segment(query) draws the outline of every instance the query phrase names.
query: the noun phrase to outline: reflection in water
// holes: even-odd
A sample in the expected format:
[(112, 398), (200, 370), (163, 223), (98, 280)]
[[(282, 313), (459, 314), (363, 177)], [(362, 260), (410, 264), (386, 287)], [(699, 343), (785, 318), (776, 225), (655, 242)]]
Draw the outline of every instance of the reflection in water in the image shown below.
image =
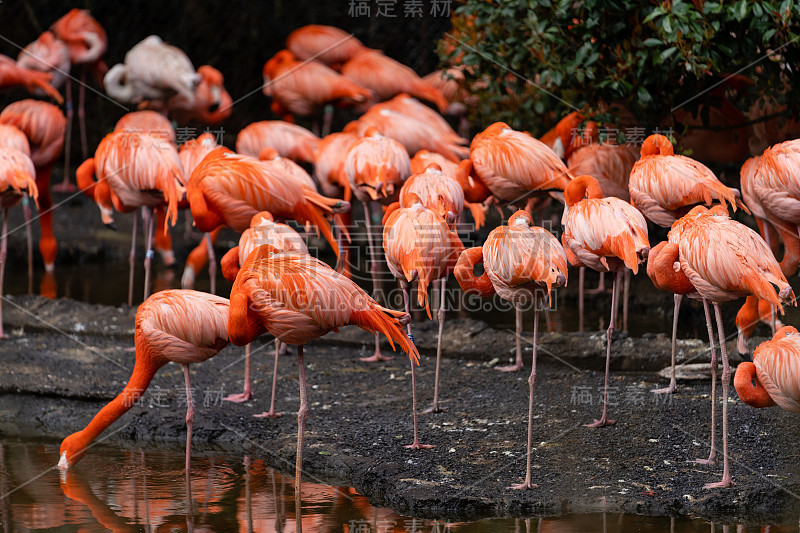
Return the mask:
[[(58, 445), (7, 441), (0, 441), (0, 521), (3, 531), (23, 531), (202, 532), (264, 532), (291, 533), (297, 530), (293, 481), (267, 467), (260, 459), (248, 456), (241, 458), (215, 456), (208, 452), (195, 453), (188, 491), (184, 479), (184, 456), (178, 448), (141, 451), (102, 445), (100, 452), (89, 455), (80, 464), (61, 475), (55, 467), (58, 456)], [(487, 520), (469, 523), (417, 519), (400, 515), (388, 509), (374, 507), (354, 489), (304, 482), (302, 490), (302, 528), (309, 532), (366, 533), (525, 532), (551, 533), (654, 531), (664, 532), (751, 531), (797, 531), (797, 523), (787, 527), (751, 528), (710, 523), (700, 520), (604, 513), (548, 518)]]

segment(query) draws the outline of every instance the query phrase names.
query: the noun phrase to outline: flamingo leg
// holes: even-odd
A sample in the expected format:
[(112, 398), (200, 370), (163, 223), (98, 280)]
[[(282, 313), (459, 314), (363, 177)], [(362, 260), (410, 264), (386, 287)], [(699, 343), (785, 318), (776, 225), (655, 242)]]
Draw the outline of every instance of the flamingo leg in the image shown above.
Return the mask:
[(597, 287), (594, 289), (590, 289), (585, 291), (586, 293), (591, 295), (596, 294), (602, 294), (606, 290), (605, 285), (605, 272), (599, 272), (599, 279)]
[(672, 333), (671, 352), (671, 379), (668, 387), (664, 388), (651, 390), (651, 392), (656, 394), (673, 393), (676, 387), (676, 342), (678, 319), (682, 295), (678, 294), (674, 294), (674, 309)]
[(585, 271), (586, 267), (579, 267), (579, 279), (578, 312), (579, 313), (578, 320), (578, 331), (583, 333), (584, 329), (584, 309), (585, 287)]
[(605, 379), (603, 405), (603, 412), (601, 418), (585, 426), (594, 428), (615, 424), (614, 420), (608, 419), (607, 414), (607, 408), (608, 390), (610, 367), (610, 357), (615, 321), (616, 302), (619, 282), (622, 276), (622, 271), (614, 274), (612, 285), (612, 297), (611, 314), (609, 326), (607, 330), (607, 352), (605, 372)]
[(333, 115), (334, 109), (332, 105), (326, 105), (324, 109), (322, 129), (322, 137), (326, 137), (331, 131)]
[(208, 268), (210, 280), (210, 288), (211, 294), (216, 294), (216, 272), (217, 268), (213, 242), (210, 234), (206, 232), (205, 237), (208, 249), (208, 254), (209, 268)]
[(132, 229), (132, 233), (131, 248), (129, 256), (129, 281), (128, 302), (128, 306), (131, 307), (133, 299), (134, 274), (136, 251), (136, 238), (138, 218), (135, 212), (134, 215)]
[(277, 384), (277, 373), (278, 361), (281, 350), (281, 346), (282, 344), (280, 340), (276, 338), (274, 342), (275, 344), (275, 350), (273, 374), (270, 408), (268, 412), (264, 412), (253, 416), (260, 418), (276, 418), (282, 416), (282, 413), (275, 413), (274, 406), (275, 401)]
[[(427, 449), (435, 447), (435, 445), (429, 445), (421, 444), (418, 437), (417, 409), (416, 394), (416, 385), (415, 366), (413, 361), (410, 361), (411, 366), (412, 386), (412, 407), (414, 434), (414, 439), (413, 443), (409, 445), (405, 445), (405, 447), (417, 450), (422, 449)], [(401, 279), (401, 283), (403, 292), (405, 310), (408, 315), (410, 311), (410, 308), (408, 290), (408, 283)], [(413, 340), (411, 329), (410, 321), (407, 326), (408, 336)]]
[(4, 331), (2, 321), (2, 304), (4, 285), (4, 277), (7, 255), (8, 221), (8, 209), (3, 209), (2, 239), (0, 243), (0, 339), (7, 338), (9, 337)]
[(512, 365), (496, 367), (497, 370), (503, 372), (513, 372), (521, 370), (523, 367), (522, 352), (521, 342), (523, 330), (523, 313), (521, 308), (517, 306), (515, 311), (516, 333), (515, 335), (516, 339), (516, 355), (515, 364)]
[[(380, 292), (379, 283), (377, 277), (377, 262), (373, 260), (373, 254), (375, 250), (373, 241), (373, 237), (370, 206), (368, 202), (364, 202), (365, 221), (368, 240), (368, 247), (367, 260), (373, 284), (373, 298), (378, 299), (378, 293)], [(388, 361), (394, 358), (393, 356), (385, 356), (381, 354), (379, 334), (375, 334), (375, 351), (372, 356), (364, 358), (360, 358), (361, 361), (368, 362)]]
[(26, 233), (28, 269), (28, 293), (32, 295), (33, 289), (33, 239), (31, 226), (30, 222), (31, 218), (31, 210), (29, 202), (29, 197), (25, 196), (23, 199), (23, 210), (25, 217), (26, 225), (25, 223)]
[(301, 485), (303, 442), (305, 423), (309, 409), (307, 400), (303, 345), (298, 345), (297, 349), (298, 355), (299, 378), (300, 398), (300, 407), (298, 411), (298, 425), (297, 446), (295, 476), (295, 492), (296, 526), (298, 533), (302, 532), (302, 521), (300, 517), (301, 511)]
[(438, 282), (440, 297), (440, 305), (438, 310), (439, 328), (437, 343), (437, 353), (435, 374), (434, 393), (432, 407), (424, 411), (424, 413), (436, 413), (444, 411), (438, 405), (439, 382), (440, 376), (440, 367), (443, 329), (446, 311), (445, 310), (446, 301), (445, 300), (445, 278), (441, 278)]
[(711, 374), (712, 382), (711, 399), (712, 403), (711, 408), (711, 424), (710, 453), (708, 459), (696, 459), (695, 462), (701, 464), (707, 464), (711, 465), (716, 463), (716, 447), (715, 443), (716, 425), (715, 427), (717, 394), (716, 391), (716, 369), (717, 363), (716, 352), (714, 344), (715, 335), (708, 300), (703, 299), (704, 308), (710, 345), (711, 355)]
[(152, 259), (154, 254), (153, 247), (153, 239), (155, 223), (155, 214), (153, 209), (143, 208), (143, 214), (147, 212), (146, 246), (144, 266), (145, 266), (144, 295), (143, 301), (149, 297), (150, 293), (151, 267)]
[[(243, 476), (245, 487), (245, 499), (246, 511), (247, 529), (248, 533), (253, 533), (253, 522), (252, 511), (251, 492), (250, 483), (251, 477), (250, 470), (251, 460), (249, 455), (244, 455), (244, 472)], [(273, 478), (273, 489), (274, 487), (274, 476)]]
[(183, 367), (185, 382), (187, 405), (186, 421), (187, 429), (186, 451), (185, 466), (188, 481), (190, 471), (191, 451), (191, 440), (194, 417), (194, 407), (191, 389), (189, 368), (188, 364), (184, 364)]
[(531, 489), (539, 487), (531, 482), (531, 466), (532, 444), (532, 433), (534, 397), (536, 378), (536, 363), (538, 347), (538, 330), (539, 302), (537, 297), (534, 302), (534, 326), (532, 356), (532, 369), (528, 380), (529, 388), (529, 400), (528, 423), (526, 474), (525, 481), (521, 484), (516, 484), (508, 487), (512, 489)]
[(623, 288), (623, 330), (628, 331), (628, 321), (629, 299), (629, 293), (632, 274), (632, 271), (628, 270), (625, 270)]
[(247, 344), (245, 348), (245, 370), (243, 392), (239, 394), (232, 394), (225, 397), (222, 401), (228, 401), (236, 403), (241, 403), (249, 400), (252, 396), (251, 392), (250, 373), (250, 366), (251, 344)]
[(88, 145), (85, 118), (85, 87), (86, 69), (85, 67), (81, 69), (81, 81), (79, 85), (79, 96), (78, 113), (81, 141), (82, 159), (85, 160), (88, 158)]
[(723, 476), (721, 482), (705, 484), (704, 488), (723, 488), (730, 487), (734, 485), (731, 478), (729, 468), (728, 435), (728, 400), (730, 380), (730, 367), (728, 358), (721, 313), (720, 308), (718, 303), (714, 303), (714, 308), (716, 317), (723, 367), (721, 380), (722, 384), (722, 423), (723, 445)]
[(72, 85), (71, 81), (68, 77), (65, 81), (66, 101), (65, 107), (67, 120), (66, 125), (64, 147), (64, 170), (62, 182), (53, 186), (51, 190), (57, 193), (69, 193), (77, 191), (77, 187), (71, 184), (69, 179), (70, 173), (70, 160), (71, 152), (72, 130), (74, 113), (72, 97)]

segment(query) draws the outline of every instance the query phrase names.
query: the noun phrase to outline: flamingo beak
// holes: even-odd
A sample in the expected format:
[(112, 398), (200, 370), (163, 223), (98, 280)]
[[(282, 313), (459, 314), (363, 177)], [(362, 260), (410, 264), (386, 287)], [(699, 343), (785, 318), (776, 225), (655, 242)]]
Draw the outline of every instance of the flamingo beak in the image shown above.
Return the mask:
[(748, 354), (748, 345), (747, 340), (744, 335), (742, 329), (737, 327), (738, 332), (737, 337), (737, 349), (740, 355), (744, 355)]
[(69, 467), (69, 464), (66, 455), (67, 451), (63, 451), (60, 457), (60, 459), (57, 465), (57, 468), (62, 471), (66, 471)]

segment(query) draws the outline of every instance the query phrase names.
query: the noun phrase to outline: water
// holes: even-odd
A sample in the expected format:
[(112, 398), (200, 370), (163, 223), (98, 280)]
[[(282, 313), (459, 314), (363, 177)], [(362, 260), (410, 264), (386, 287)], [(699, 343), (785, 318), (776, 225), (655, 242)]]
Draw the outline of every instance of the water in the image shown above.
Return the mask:
[[(102, 443), (92, 448), (83, 460), (62, 479), (54, 467), (58, 457), (58, 443), (9, 440), (0, 440), (0, 523), (3, 531), (37, 531), (60, 532), (116, 531), (135, 532), (169, 531), (248, 532), (272, 531), (290, 533), (296, 530), (293, 480), (267, 467), (257, 456), (239, 457), (200, 448), (193, 450), (190, 502), (186, 497), (183, 451), (173, 446), (146, 449)], [(727, 531), (728, 527), (698, 519), (642, 516), (616, 513), (587, 514), (538, 519), (492, 519), (469, 523), (443, 520), (423, 520), (397, 514), (391, 510), (372, 506), (367, 499), (351, 488), (323, 484), (313, 479), (304, 480), (302, 491), (302, 525), (305, 532), (383, 533), (486, 532), (673, 532)], [(772, 527), (768, 531), (798, 531), (796, 523)], [(749, 530), (731, 526), (730, 530), (739, 532)]]

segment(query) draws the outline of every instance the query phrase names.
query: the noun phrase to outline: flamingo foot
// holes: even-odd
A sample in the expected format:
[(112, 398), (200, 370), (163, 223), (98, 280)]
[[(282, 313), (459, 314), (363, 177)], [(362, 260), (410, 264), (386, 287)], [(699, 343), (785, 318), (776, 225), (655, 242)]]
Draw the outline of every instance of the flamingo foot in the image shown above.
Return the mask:
[(254, 417), (259, 418), (278, 418), (280, 417), (284, 414), (279, 412), (274, 412), (274, 410), (270, 410), (269, 412), (265, 412), (258, 414), (253, 415)]
[(667, 387), (658, 389), (652, 389), (650, 392), (654, 394), (670, 394), (675, 392), (676, 388), (676, 383), (669, 383), (671, 384)]
[(382, 355), (380, 351), (376, 351), (372, 356), (368, 357), (358, 358), (363, 362), (377, 362), (388, 361), (392, 360), (395, 356), (386, 356)]
[(730, 488), (736, 484), (728, 477), (727, 479), (723, 478), (723, 480), (719, 482), (705, 484), (704, 487), (705, 489), (722, 488)]
[(56, 184), (51, 186), (51, 191), (55, 193), (73, 193), (79, 191), (76, 185), (70, 182), (61, 182), (63, 183)]
[(707, 459), (701, 459), (699, 458), (694, 460), (690, 460), (689, 462), (706, 465), (714, 465), (718, 463), (714, 457), (710, 457)]
[(423, 449), (430, 449), (436, 447), (436, 445), (428, 445), (419, 443), (419, 441), (416, 441), (410, 445), (406, 445), (403, 447), (410, 449), (418, 450)]
[(0, 339), (8, 339), (9, 337), (9, 335), (3, 332), (1, 332), (0, 335)]
[(445, 412), (445, 409), (442, 408), (437, 405), (434, 405), (420, 412), (420, 414), (432, 414)]
[(596, 428), (603, 427), (615, 424), (615, 420), (609, 419), (605, 416), (600, 419), (595, 419), (593, 423), (584, 425), (585, 427)]
[(223, 401), (227, 401), (235, 403), (242, 403), (247, 401), (251, 399), (252, 395), (250, 391), (246, 391), (239, 394), (232, 394), (227, 396), (223, 398)]
[(502, 372), (516, 372), (522, 369), (524, 365), (520, 362), (521, 363), (515, 363), (514, 365), (502, 366), (495, 367), (495, 370)]
[(539, 485), (529, 482), (525, 482), (527, 483), (514, 484), (510, 486), (507, 487), (507, 489), (516, 490), (526, 490), (537, 489)]
[(134, 347), (129, 347), (124, 349), (125, 352), (135, 352), (136, 350), (136, 348)]

